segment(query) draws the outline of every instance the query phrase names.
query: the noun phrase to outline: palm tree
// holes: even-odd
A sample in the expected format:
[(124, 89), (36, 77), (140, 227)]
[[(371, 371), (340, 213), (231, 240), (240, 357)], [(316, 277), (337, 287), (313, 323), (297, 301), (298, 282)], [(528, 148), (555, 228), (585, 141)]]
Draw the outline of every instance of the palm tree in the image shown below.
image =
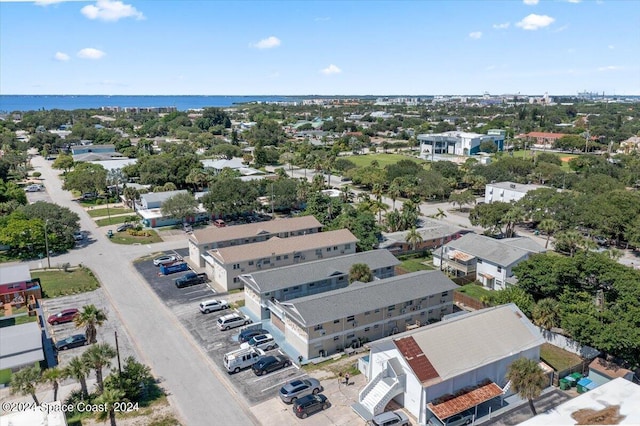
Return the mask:
[(31, 395), (36, 405), (40, 405), (36, 395), (36, 387), (41, 380), (41, 369), (36, 365), (24, 368), (13, 374), (11, 378), (11, 394), (18, 393), (22, 395)]
[(392, 209), (395, 210), (395, 203), (398, 198), (402, 195), (402, 190), (401, 181), (398, 180), (401, 178), (395, 178), (391, 183), (388, 189), (388, 194), (392, 201)]
[(378, 224), (382, 224), (382, 212), (387, 210), (388, 206), (380, 200), (376, 199), (377, 200), (371, 200), (370, 204), (370, 208), (371, 212), (375, 215), (376, 213), (378, 216)]
[(97, 308), (94, 304), (84, 306), (82, 311), (74, 318), (74, 322), (77, 327), (85, 327), (85, 336), (90, 344), (96, 343), (97, 339), (96, 340), (97, 333), (96, 326), (101, 326), (107, 319), (106, 315), (102, 310)]
[(414, 225), (408, 232), (405, 238), (405, 241), (412, 246), (412, 251), (416, 251), (416, 248), (418, 244), (423, 242), (423, 238), (422, 236), (417, 230)]
[(357, 263), (352, 265), (350, 269), (349, 276), (349, 284), (355, 281), (364, 282), (364, 283), (369, 282), (373, 280), (373, 276), (372, 272), (370, 268), (367, 264), (363, 263)]
[(505, 233), (507, 238), (513, 237), (515, 233), (515, 226), (517, 223), (522, 221), (525, 215), (524, 211), (521, 207), (517, 206), (513, 206), (504, 216), (502, 222), (506, 224)]
[(125, 393), (123, 390), (115, 388), (106, 388), (102, 393), (96, 400), (95, 402), (102, 405), (105, 409), (97, 412), (97, 420), (104, 422), (108, 417), (110, 421), (110, 426), (116, 426), (115, 405), (123, 400)]
[(135, 212), (136, 208), (135, 202), (140, 199), (140, 192), (136, 189), (132, 187), (128, 187), (123, 189), (123, 195), (125, 199), (127, 204), (131, 206), (134, 210)]
[(565, 232), (560, 232), (556, 235), (555, 246), (556, 250), (561, 251), (569, 252), (571, 258), (574, 256), (576, 252), (584, 243), (585, 238), (577, 231), (563, 231)]
[(559, 223), (552, 219), (544, 219), (539, 223), (538, 227), (541, 231), (546, 233), (547, 237), (545, 245), (545, 249), (548, 248), (549, 241), (552, 234), (556, 232), (559, 228)]
[(86, 366), (95, 370), (97, 384), (99, 393), (102, 393), (103, 389), (103, 377), (102, 372), (103, 368), (110, 368), (111, 364), (111, 359), (115, 357), (116, 353), (115, 349), (108, 344), (104, 343), (94, 345), (87, 349), (82, 356), (83, 361)]
[(45, 370), (42, 375), (43, 382), (47, 382), (52, 384), (53, 392), (53, 401), (57, 401), (57, 397), (59, 388), (59, 381), (64, 379), (67, 373), (66, 370), (56, 367), (52, 367)]
[(73, 378), (79, 382), (81, 386), (81, 390), (84, 397), (88, 397), (88, 391), (87, 386), (86, 379), (90, 371), (89, 367), (85, 364), (82, 358), (77, 356), (70, 360), (69, 364), (65, 368), (65, 376)]
[(556, 327), (560, 324), (559, 309), (559, 303), (554, 299), (550, 298), (546, 298), (538, 301), (534, 306), (532, 310), (532, 317), (534, 324), (547, 330)]
[(441, 208), (437, 208), (438, 212), (430, 216), (433, 217), (435, 219), (441, 219), (447, 217), (447, 214)]
[(533, 402), (535, 398), (539, 397), (543, 389), (545, 388), (549, 381), (547, 377), (536, 361), (526, 358), (519, 358), (510, 365), (507, 372), (507, 378), (510, 382), (515, 392), (521, 397), (528, 400), (533, 415), (537, 415)]

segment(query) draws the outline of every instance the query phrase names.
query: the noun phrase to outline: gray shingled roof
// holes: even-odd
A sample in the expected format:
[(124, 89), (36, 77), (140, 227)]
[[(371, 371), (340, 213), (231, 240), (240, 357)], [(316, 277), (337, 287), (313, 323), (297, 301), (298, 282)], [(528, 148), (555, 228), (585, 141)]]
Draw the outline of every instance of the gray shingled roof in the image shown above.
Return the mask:
[(388, 250), (373, 250), (332, 258), (326, 259), (250, 273), (241, 276), (243, 280), (260, 293), (275, 291), (297, 285), (313, 282), (327, 278), (337, 273), (348, 274), (352, 265), (358, 263), (366, 263), (372, 270), (390, 266), (395, 266), (401, 264)]
[[(508, 266), (525, 256), (529, 254), (546, 251), (542, 246), (538, 246), (538, 250), (532, 249), (536, 243), (532, 241), (526, 243), (522, 240), (529, 240), (523, 237), (499, 240), (484, 236), (470, 233), (465, 235), (458, 239), (447, 243), (446, 247), (460, 251), (501, 266)], [(526, 246), (530, 247), (528, 249), (522, 248)]]
[[(431, 220), (425, 220), (422, 226), (416, 230), (422, 237), (424, 241), (432, 240), (450, 236), (462, 231), (462, 228)], [(379, 248), (385, 248), (397, 243), (406, 243), (406, 238), (410, 231), (398, 231), (400, 232), (387, 233), (383, 232), (382, 236), (386, 239), (379, 244)]]
[(7, 284), (19, 283), (24, 282), (31, 280), (31, 276), (28, 264), (18, 264), (14, 265), (0, 266), (0, 285)]
[(440, 293), (458, 288), (458, 286), (440, 271), (419, 271), (411, 273), (366, 283), (355, 282), (345, 288), (300, 298), (287, 302), (281, 303), (289, 315), (307, 327), (373, 310)]

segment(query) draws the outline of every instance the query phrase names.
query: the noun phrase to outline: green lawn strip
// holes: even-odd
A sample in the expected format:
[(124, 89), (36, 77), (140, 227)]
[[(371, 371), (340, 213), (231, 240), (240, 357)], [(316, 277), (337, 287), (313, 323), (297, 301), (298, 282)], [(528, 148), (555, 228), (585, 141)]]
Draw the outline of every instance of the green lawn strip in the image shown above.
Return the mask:
[[(398, 267), (407, 273), (419, 271), (424, 270), (433, 270), (436, 268), (428, 263), (432, 258), (426, 258), (423, 257), (419, 258), (412, 258), (406, 259), (401, 261), (401, 265)], [(423, 264), (422, 262), (426, 262), (428, 264)]]
[(545, 342), (541, 347), (540, 352), (540, 358), (557, 371), (562, 371), (581, 363), (582, 359), (577, 355)]
[(78, 268), (74, 270), (64, 271), (31, 271), (32, 277), (40, 278), (42, 286), (43, 294), (43, 298), (50, 298), (96, 290), (100, 285), (90, 269), (84, 268)]
[(126, 208), (100, 208), (96, 209), (86, 210), (90, 217), (106, 217), (110, 215), (112, 216), (116, 215), (129, 213), (133, 214), (133, 210)]
[(153, 230), (147, 230), (145, 231), (151, 235), (147, 236), (134, 236), (126, 232), (127, 231), (114, 233), (110, 241), (117, 244), (129, 245), (136, 244), (147, 244), (161, 242), (163, 241), (161, 237)]
[(4, 319), (0, 319), (0, 328), (23, 324), (37, 321), (37, 316), (21, 315), (23, 316), (12, 317)]
[(491, 298), (493, 294), (491, 290), (486, 289), (479, 285), (472, 283), (461, 286), (461, 287), (455, 290), (479, 301), (482, 301), (483, 296), (486, 296), (487, 298)]
[(8, 384), (11, 378), (11, 373), (12, 375), (11, 369), (2, 369), (4, 370), (0, 370), (0, 384)]
[(132, 215), (124, 215), (122, 216), (115, 216), (117, 217), (111, 216), (110, 218), (106, 218), (98, 219), (95, 221), (96, 223), (99, 227), (117, 224), (120, 224), (128, 221), (131, 216)]
[(415, 157), (398, 154), (393, 154), (375, 153), (377, 154), (353, 155), (345, 157), (341, 157), (353, 162), (358, 167), (362, 167), (370, 165), (372, 161), (376, 160), (381, 168), (383, 168), (387, 165), (394, 164), (402, 160), (410, 160), (420, 164), (425, 162)]

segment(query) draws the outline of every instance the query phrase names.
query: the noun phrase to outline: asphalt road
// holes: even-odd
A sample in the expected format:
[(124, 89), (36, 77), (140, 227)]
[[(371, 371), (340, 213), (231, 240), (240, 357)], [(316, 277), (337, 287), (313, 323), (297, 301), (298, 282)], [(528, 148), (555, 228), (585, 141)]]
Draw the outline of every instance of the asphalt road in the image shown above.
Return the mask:
[[(52, 266), (67, 262), (75, 265), (81, 263), (91, 268), (100, 281), (112, 306), (111, 313), (119, 316), (133, 342), (134, 348), (140, 360), (151, 367), (153, 372), (161, 381), (161, 385), (168, 393), (168, 399), (183, 423), (189, 425), (210, 425), (222, 420), (225, 424), (242, 425), (260, 424), (241, 397), (222, 379), (221, 374), (188, 332), (139, 275), (132, 263), (134, 259), (152, 253), (186, 247), (186, 241), (175, 241), (149, 245), (127, 246), (113, 244), (106, 238), (106, 228), (99, 229), (82, 208), (73, 200), (70, 193), (62, 190), (57, 171), (51, 169), (51, 163), (38, 156), (31, 161), (35, 170), (41, 172), (48, 195), (51, 200), (79, 214), (82, 229), (89, 232), (92, 243), (51, 259)], [(30, 263), (31, 268), (40, 267), (46, 259)], [(39, 199), (46, 199), (43, 193), (38, 193)]]

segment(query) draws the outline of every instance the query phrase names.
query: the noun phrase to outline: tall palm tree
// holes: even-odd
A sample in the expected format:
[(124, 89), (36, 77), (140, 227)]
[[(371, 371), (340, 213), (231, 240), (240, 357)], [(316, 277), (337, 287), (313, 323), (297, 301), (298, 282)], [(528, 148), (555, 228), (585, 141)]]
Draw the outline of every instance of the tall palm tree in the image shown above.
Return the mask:
[(369, 206), (371, 211), (374, 215), (377, 214), (378, 216), (378, 224), (382, 224), (382, 212), (387, 210), (388, 206), (380, 200), (376, 199), (377, 200), (371, 200), (370, 202), (370, 206)]
[(87, 349), (82, 356), (83, 361), (86, 366), (95, 370), (97, 384), (99, 393), (102, 393), (103, 389), (103, 376), (102, 372), (103, 368), (110, 368), (111, 364), (111, 359), (115, 357), (116, 353), (115, 349), (108, 344), (104, 343), (94, 345)]
[(392, 210), (395, 210), (395, 203), (398, 198), (402, 195), (402, 189), (401, 182), (399, 178), (395, 178), (390, 184), (387, 192), (392, 201)]
[(97, 331), (96, 327), (102, 325), (107, 320), (107, 316), (102, 310), (97, 308), (94, 304), (84, 306), (82, 310), (74, 319), (75, 325), (80, 328), (85, 327), (85, 335), (88, 342), (92, 344), (96, 342)]
[(547, 237), (545, 245), (545, 249), (548, 248), (549, 241), (552, 234), (556, 232), (559, 228), (559, 223), (553, 219), (544, 219), (539, 223), (538, 228), (547, 234)]
[(47, 369), (43, 372), (42, 377), (43, 381), (46, 382), (51, 383), (53, 390), (53, 401), (57, 401), (57, 397), (59, 388), (59, 382), (65, 378), (67, 373), (66, 370), (56, 367), (52, 367)]
[(532, 310), (532, 317), (534, 324), (547, 330), (556, 327), (560, 324), (559, 309), (559, 303), (554, 299), (550, 298), (546, 298), (538, 301), (534, 306)]
[(136, 210), (136, 206), (135, 202), (140, 199), (140, 193), (136, 188), (130, 187), (128, 187), (123, 189), (123, 195), (125, 199), (127, 204), (130, 204), (134, 211)]
[(11, 394), (31, 395), (36, 405), (40, 405), (36, 395), (36, 387), (41, 380), (41, 369), (36, 365), (26, 367), (13, 374), (11, 378)]
[(536, 361), (526, 358), (519, 358), (510, 365), (507, 372), (507, 378), (510, 382), (514, 390), (521, 397), (528, 400), (533, 415), (537, 415), (533, 401), (535, 398), (539, 397), (542, 391), (550, 381), (548, 379)]
[(422, 236), (417, 230), (414, 225), (408, 232), (405, 238), (405, 241), (412, 246), (412, 251), (416, 251), (416, 249), (417, 245), (423, 242), (423, 238)]
[(69, 364), (65, 368), (65, 372), (67, 377), (73, 378), (79, 382), (81, 386), (81, 390), (84, 397), (88, 397), (88, 391), (86, 379), (91, 369), (87, 366), (82, 358), (77, 356), (70, 360)]
[(569, 230), (567, 231), (559, 232), (556, 236), (555, 242), (555, 246), (556, 250), (568, 252), (572, 258), (580, 247), (581, 248), (584, 243), (585, 238), (578, 232)]
[(116, 426), (115, 405), (123, 400), (125, 393), (123, 390), (115, 388), (106, 388), (102, 393), (96, 400), (96, 404), (101, 404), (106, 409), (97, 412), (97, 420), (104, 422), (108, 417), (110, 421), (110, 426)]
[(525, 215), (524, 211), (521, 207), (517, 206), (513, 206), (505, 215), (501, 222), (506, 224), (505, 233), (507, 238), (513, 237), (515, 233), (515, 225), (523, 220)]

